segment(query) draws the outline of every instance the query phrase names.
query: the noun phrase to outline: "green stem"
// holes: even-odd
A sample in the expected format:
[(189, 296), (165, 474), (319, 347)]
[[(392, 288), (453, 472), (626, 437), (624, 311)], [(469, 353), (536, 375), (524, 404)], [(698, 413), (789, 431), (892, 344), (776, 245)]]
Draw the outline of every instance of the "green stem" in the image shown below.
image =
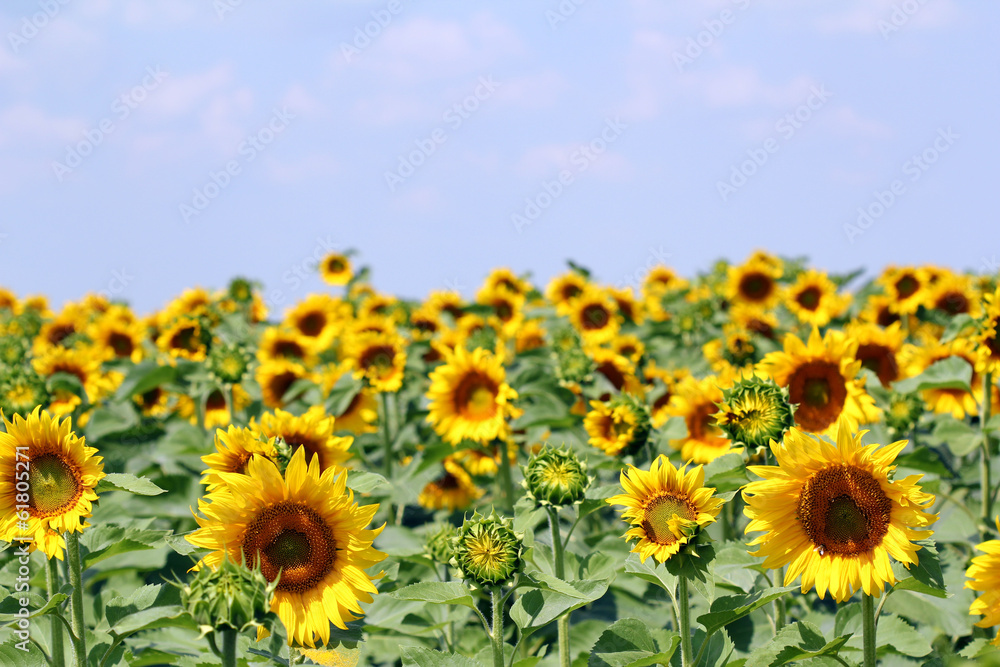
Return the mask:
[[(64, 667), (65, 662), (62, 621), (54, 615), (50, 620), (51, 624), (51, 641), (52, 667)], [(60, 586), (59, 581), (58, 560), (54, 558), (49, 558), (47, 562), (46, 577), (46, 582), (49, 599), (58, 593)]]
[[(775, 629), (776, 633), (782, 629), (786, 623), (786, 600), (784, 594), (775, 600)], [(776, 580), (784, 584), (785, 567), (783, 567), (778, 570)]]
[(492, 613), (490, 637), (491, 641), (493, 661), (493, 667), (505, 667), (504, 655), (503, 606), (503, 597), (499, 586), (493, 586), (491, 589)]
[(222, 637), (222, 667), (236, 667), (236, 648), (237, 634), (235, 629), (231, 628), (224, 628), (219, 631)]
[(514, 502), (514, 492), (510, 462), (507, 441), (499, 437), (495, 442), (500, 456), (499, 469), (498, 477), (504, 499), (504, 507), (509, 512), (513, 512)]
[(864, 653), (864, 667), (875, 667), (876, 663), (876, 632), (874, 604), (874, 598), (867, 594), (862, 594), (863, 637)]
[[(555, 575), (558, 579), (565, 580), (564, 545), (560, 537), (559, 510), (551, 505), (547, 507), (554, 554)], [(561, 667), (569, 667), (570, 663), (569, 620), (570, 613), (564, 613), (557, 622), (559, 654)]]
[(85, 667), (87, 663), (86, 638), (86, 630), (84, 618), (83, 595), (82, 568), (79, 540), (79, 533), (71, 531), (65, 534), (69, 575), (69, 582), (72, 588), (71, 603), (74, 651), (77, 667)]
[[(389, 400), (387, 391), (380, 394), (381, 402), (381, 413), (379, 425), (383, 441), (383, 458), (382, 462), (383, 470), (383, 475), (391, 484), (393, 466), (392, 451), (392, 437), (390, 431)], [(394, 512), (392, 503), (387, 500), (388, 520), (391, 522), (396, 523), (396, 513)]]
[(688, 584), (687, 578), (683, 575), (678, 578), (678, 591), (679, 631), (681, 642), (682, 663), (683, 667), (692, 667), (692, 645), (690, 625), (690, 608)]
[(983, 395), (980, 422), (982, 433), (980, 468), (981, 480), (980, 490), (981, 496), (981, 513), (980, 518), (988, 530), (992, 517), (992, 507), (993, 495), (991, 491), (991, 460), (992, 456), (990, 442), (990, 437), (987, 427), (987, 423), (990, 419), (992, 392), (992, 373), (988, 371), (983, 374)]

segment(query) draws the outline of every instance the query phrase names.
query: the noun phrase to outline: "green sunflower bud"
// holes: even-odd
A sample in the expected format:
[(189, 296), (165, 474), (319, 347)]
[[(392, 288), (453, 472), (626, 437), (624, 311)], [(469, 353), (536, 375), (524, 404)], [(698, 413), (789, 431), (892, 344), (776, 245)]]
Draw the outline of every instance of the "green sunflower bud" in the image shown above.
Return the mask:
[(787, 430), (794, 425), (793, 409), (790, 403), (787, 389), (778, 386), (773, 380), (754, 376), (739, 381), (731, 388), (723, 392), (723, 401), (716, 416), (717, 424), (733, 443), (742, 443), (747, 446), (761, 448), (769, 446), (771, 440), (780, 441)]
[(434, 562), (448, 565), (454, 556), (454, 541), (459, 531), (452, 524), (442, 524), (438, 529), (428, 535), (425, 544), (425, 550)]
[(576, 454), (566, 449), (556, 449), (546, 445), (536, 454), (532, 456), (524, 469), (524, 479), (523, 484), (538, 505), (566, 506), (582, 501), (592, 479), (586, 475), (586, 464), (580, 461)]
[(557, 377), (562, 384), (574, 384), (581, 385), (588, 384), (593, 381), (593, 374), (596, 366), (593, 360), (579, 346), (557, 353)]
[(251, 358), (250, 354), (239, 344), (220, 344), (212, 347), (206, 362), (209, 373), (219, 382), (225, 384), (236, 384), (242, 381), (247, 372)]
[(454, 540), (454, 559), (452, 564), (459, 568), (465, 577), (482, 587), (497, 586), (509, 582), (523, 567), (522, 554), (523, 550), (522, 537), (514, 532), (512, 520), (496, 515), (495, 510), (487, 518), (475, 512), (471, 519), (466, 519)]
[(888, 405), (884, 411), (886, 424), (894, 438), (898, 438), (910, 432), (923, 412), (924, 407), (921, 398), (915, 394), (902, 394), (894, 391), (890, 393), (887, 401)]
[(269, 583), (258, 567), (254, 570), (227, 559), (216, 569), (204, 567), (197, 572), (190, 582), (179, 584), (182, 604), (200, 627), (203, 635), (216, 630), (231, 628), (241, 633), (249, 629), (269, 625), (273, 618), (269, 613), (271, 599), (280, 578)]
[(9, 417), (14, 414), (27, 415), (38, 406), (48, 407), (49, 394), (44, 380), (30, 368), (15, 366), (0, 371), (0, 410)]
[(228, 290), (230, 298), (239, 303), (249, 303), (253, 297), (253, 285), (248, 279), (241, 277), (235, 277), (230, 283)]
[(5, 335), (0, 338), (0, 367), (5, 366), (14, 366), (19, 364), (25, 357), (27, 350), (27, 339), (22, 337)]
[(620, 394), (613, 397), (608, 404), (613, 414), (623, 411), (630, 417), (623, 422), (621, 427), (627, 427), (631, 423), (631, 436), (628, 443), (620, 453), (625, 454), (633, 454), (645, 445), (652, 428), (650, 407), (631, 394)]

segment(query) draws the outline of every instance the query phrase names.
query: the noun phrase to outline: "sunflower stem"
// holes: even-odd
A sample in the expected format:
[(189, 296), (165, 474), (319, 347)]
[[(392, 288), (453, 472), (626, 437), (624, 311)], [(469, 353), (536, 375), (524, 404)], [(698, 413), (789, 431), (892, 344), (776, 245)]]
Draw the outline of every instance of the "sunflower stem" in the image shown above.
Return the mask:
[(862, 593), (862, 609), (863, 625), (864, 667), (875, 667), (876, 663), (876, 622), (874, 604), (874, 599), (872, 596)]
[(492, 613), (490, 637), (491, 641), (493, 661), (493, 667), (505, 667), (504, 653), (503, 604), (503, 597), (500, 586), (493, 586), (491, 589)]
[(504, 499), (504, 507), (509, 512), (513, 512), (514, 504), (514, 492), (510, 462), (507, 441), (501, 438), (494, 440), (501, 459), (499, 466), (499, 470), (498, 477)]
[(992, 457), (989, 432), (986, 424), (990, 420), (992, 392), (992, 372), (988, 371), (983, 374), (983, 395), (980, 422), (982, 434), (980, 467), (981, 487), (981, 512), (980, 517), (984, 526), (989, 529), (992, 512), (993, 495), (991, 491), (991, 461)]
[(236, 667), (236, 646), (237, 634), (235, 629), (226, 627), (219, 630), (222, 639), (221, 658), (223, 667)]
[(72, 588), (71, 601), (71, 620), (73, 633), (74, 653), (78, 667), (83, 667), (87, 666), (86, 631), (84, 616), (82, 572), (82, 566), (78, 532), (70, 531), (65, 534), (69, 575), (69, 582)]
[(690, 608), (688, 582), (686, 577), (682, 575), (678, 579), (678, 593), (679, 631), (681, 642), (681, 647), (682, 663), (683, 667), (692, 667), (692, 643), (690, 625)]
[[(52, 667), (64, 667), (65, 663), (62, 621), (54, 615), (51, 619), (51, 639)], [(60, 585), (59, 581), (58, 560), (54, 558), (47, 559), (46, 579), (47, 591), (50, 598), (59, 592)]]
[[(393, 466), (392, 453), (392, 437), (390, 431), (389, 400), (387, 391), (380, 394), (382, 412), (379, 425), (383, 441), (383, 458), (382, 462), (383, 470), (383, 475), (391, 484)], [(391, 502), (387, 502), (388, 517), (390, 522), (396, 523), (396, 515)]]
[[(560, 536), (560, 527), (557, 507), (547, 506), (550, 529), (553, 547), (555, 574), (558, 579), (565, 580), (564, 546)], [(564, 613), (557, 621), (558, 640), (560, 664), (561, 667), (570, 667), (569, 617), (570, 613)]]

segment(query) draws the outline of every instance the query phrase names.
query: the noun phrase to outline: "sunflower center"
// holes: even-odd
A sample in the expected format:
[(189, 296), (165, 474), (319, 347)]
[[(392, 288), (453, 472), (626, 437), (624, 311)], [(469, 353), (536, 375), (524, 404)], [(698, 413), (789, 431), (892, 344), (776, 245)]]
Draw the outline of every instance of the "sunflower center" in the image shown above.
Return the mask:
[(226, 398), (220, 390), (216, 389), (208, 397), (206, 401), (206, 410), (212, 411), (225, 410), (227, 406), (226, 403)]
[(749, 272), (741, 280), (739, 284), (739, 292), (747, 299), (751, 301), (761, 301), (766, 299), (772, 292), (774, 283), (769, 276), (759, 272)]
[(895, 356), (890, 348), (877, 343), (859, 344), (855, 357), (862, 362), (862, 366), (876, 373), (881, 383), (886, 387), (898, 378), (898, 366)]
[(562, 290), (562, 294), (563, 300), (569, 300), (574, 298), (582, 292), (581, 288), (575, 285), (570, 284), (563, 287)]
[(898, 321), (900, 321), (900, 316), (890, 311), (888, 307), (884, 307), (878, 310), (876, 317), (876, 321), (878, 325), (885, 328)]
[(82, 487), (76, 470), (57, 454), (46, 454), (41, 456), (32, 458), (29, 473), (30, 498), (29, 505), (33, 510), (32, 514), (37, 517), (46, 517), (60, 514), (74, 504), (82, 493)]
[(851, 465), (841, 465), (824, 469), (812, 475), (805, 483), (798, 502), (797, 518), (811, 541), (819, 548), (821, 554), (830, 553), (853, 556), (869, 552), (881, 543), (888, 530), (891, 519), (892, 502), (882, 489), (880, 482), (866, 471)]
[(811, 286), (799, 292), (796, 298), (797, 303), (804, 309), (812, 311), (816, 310), (819, 306), (822, 294), (819, 288)]
[(904, 299), (914, 294), (918, 290), (920, 285), (918, 280), (911, 275), (906, 275), (897, 280), (895, 286), (899, 297)]
[(597, 304), (590, 304), (583, 309), (582, 320), (585, 329), (596, 330), (604, 328), (610, 322), (610, 316), (607, 310), (603, 305)]
[(615, 438), (629, 434), (633, 427), (633, 425), (624, 420), (612, 419), (609, 425), (610, 427), (611, 436)]
[(332, 258), (328, 263), (327, 267), (329, 271), (334, 273), (338, 273), (342, 272), (345, 268), (345, 264), (342, 259), (338, 258)]
[(838, 418), (844, 407), (847, 396), (847, 387), (837, 363), (820, 360), (806, 362), (798, 367), (790, 377), (788, 386), (790, 402), (800, 405), (794, 416), (799, 425), (805, 430), (813, 432), (820, 432), (824, 430)]
[(510, 320), (513, 315), (513, 308), (510, 303), (501, 300), (496, 302), (494, 305), (494, 310), (497, 316), (500, 320), (505, 322)]
[(277, 402), (283, 402), (285, 395), (298, 378), (297, 374), (291, 371), (287, 371), (274, 376), (269, 383), (269, 388), (272, 395)]
[(322, 313), (316, 312), (305, 315), (299, 322), (299, 330), (305, 335), (311, 337), (316, 337), (321, 333), (326, 324), (326, 318)]
[(330, 526), (316, 510), (302, 504), (286, 501), (263, 508), (249, 523), (245, 531), (242, 546), (250, 564), (255, 565), (259, 562), (263, 575), (271, 582), (280, 576), (278, 590), (302, 593), (314, 588), (334, 567), (336, 559), (336, 544)]
[(134, 345), (131, 338), (126, 334), (119, 332), (112, 332), (108, 339), (108, 344), (112, 349), (117, 357), (126, 357), (131, 355), (134, 349)]
[(274, 356), (284, 358), (291, 358), (300, 359), (305, 356), (305, 352), (299, 344), (291, 340), (281, 340), (274, 345)]
[(497, 389), (493, 382), (483, 375), (473, 373), (462, 380), (455, 393), (457, 410), (468, 418), (476, 420), (483, 420), (493, 417), (497, 410), (496, 401)]
[(963, 313), (968, 313), (970, 306), (968, 298), (963, 294), (959, 292), (948, 292), (940, 297), (935, 304), (936, 308), (941, 310), (952, 316)]
[(196, 338), (197, 328), (193, 326), (189, 326), (181, 329), (174, 334), (170, 340), (170, 346), (172, 349), (183, 350), (193, 352), (197, 350), (197, 342)]
[(643, 515), (642, 526), (649, 540), (658, 544), (665, 545), (675, 542), (677, 538), (669, 527), (670, 520), (675, 516), (691, 521), (697, 519), (697, 513), (687, 498), (667, 493), (656, 497), (646, 505)]
[(49, 331), (47, 337), (48, 341), (54, 345), (58, 345), (65, 339), (74, 333), (75, 333), (75, 327), (71, 324), (54, 325)]
[(366, 350), (361, 356), (360, 362), (362, 367), (366, 369), (374, 367), (377, 371), (384, 371), (392, 366), (395, 349), (390, 346), (381, 345), (379, 346), (374, 346)]

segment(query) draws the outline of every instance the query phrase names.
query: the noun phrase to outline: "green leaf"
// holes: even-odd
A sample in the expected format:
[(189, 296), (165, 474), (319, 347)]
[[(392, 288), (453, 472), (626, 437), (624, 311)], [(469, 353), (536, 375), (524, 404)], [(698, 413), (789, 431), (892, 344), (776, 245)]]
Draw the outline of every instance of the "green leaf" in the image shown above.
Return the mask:
[(797, 586), (778, 587), (770, 588), (744, 595), (725, 596), (714, 599), (709, 612), (698, 617), (698, 621), (704, 626), (708, 635), (745, 616), (783, 595), (798, 588)]
[(610, 580), (564, 582), (553, 577), (537, 573), (534, 577), (545, 580), (546, 589), (531, 589), (517, 598), (510, 611), (511, 620), (521, 629), (522, 636), (526, 636), (562, 616), (601, 598), (608, 589)]
[(934, 441), (945, 444), (954, 456), (960, 457), (972, 452), (979, 447), (982, 441), (982, 432), (978, 429), (974, 429), (966, 423), (949, 416), (939, 417), (931, 436)]
[(365, 471), (349, 471), (346, 485), (357, 493), (369, 495), (386, 495), (391, 490), (392, 486), (390, 482), (383, 476), (377, 473)]
[(961, 313), (951, 317), (946, 328), (942, 334), (941, 339), (941, 343), (947, 343), (955, 339), (966, 328), (973, 324), (974, 320), (968, 313)]
[(402, 665), (415, 665), (419, 667), (482, 667), (475, 660), (459, 654), (445, 653), (424, 647), (412, 646), (405, 646), (401, 651)]
[(837, 653), (851, 635), (841, 636), (827, 642), (818, 627), (806, 622), (796, 622), (781, 629), (773, 639), (753, 651), (745, 663), (745, 667), (776, 667), (792, 662), (825, 655)]
[(53, 611), (66, 600), (70, 597), (68, 595), (61, 593), (57, 593), (48, 600), (43, 607), (31, 614), (31, 617), (43, 615)]
[(946, 466), (937, 452), (931, 447), (924, 446), (896, 458), (895, 463), (899, 468), (909, 468), (923, 472), (937, 475), (946, 478), (951, 477), (952, 473), (950, 469)]
[(587, 667), (642, 667), (659, 664), (668, 664), (679, 644), (681, 638), (675, 633), (660, 633), (660, 639), (655, 638), (647, 625), (638, 619), (626, 618), (617, 621), (603, 632), (591, 650)]
[(46, 378), (46, 386), (49, 392), (64, 391), (71, 393), (81, 398), (86, 405), (87, 401), (85, 389), (80, 379), (76, 376), (70, 373), (64, 372), (56, 372)]
[(131, 474), (121, 473), (110, 473), (100, 480), (96, 490), (98, 494), (113, 490), (119, 490), (128, 492), (139, 495), (149, 496), (153, 496), (165, 493), (165, 490), (159, 487), (147, 478), (143, 477), (137, 477)]
[(916, 629), (897, 616), (889, 615), (881, 618), (878, 623), (877, 642), (877, 647), (890, 646), (898, 652), (911, 657), (921, 657), (930, 653), (932, 649), (929, 639)]
[(706, 465), (704, 470), (706, 487), (713, 487), (722, 492), (735, 490), (746, 484), (749, 480), (746, 474), (746, 466), (741, 454), (729, 453), (715, 459)]
[(19, 638), (14, 638), (5, 643), (0, 646), (0, 663), (6, 667), (47, 667), (48, 664), (44, 656), (39, 648), (29, 640), (25, 640), (24, 646), (27, 650), (22, 650), (14, 644), (20, 642)]
[(105, 607), (105, 616), (109, 627), (113, 628), (121, 620), (127, 616), (146, 609), (153, 605), (159, 595), (162, 585), (157, 584), (144, 586), (134, 591), (126, 597), (117, 596), (108, 601)]
[(625, 561), (625, 572), (636, 575), (638, 577), (672, 592), (676, 590), (677, 578), (668, 572), (664, 564), (657, 564), (654, 558), (648, 558), (644, 564), (639, 558), (638, 554), (633, 553), (629, 553)]
[(472, 608), (477, 607), (469, 590), (464, 584), (456, 582), (420, 582), (403, 587), (388, 594), (396, 599), (429, 602), (435, 604), (456, 604)]
[(949, 598), (946, 588), (943, 571), (939, 559), (936, 544), (933, 540), (926, 539), (914, 542), (922, 547), (917, 554), (918, 563), (910, 567), (908, 571), (909, 576), (903, 575), (889, 593), (899, 590), (910, 590), (940, 598)]
[(716, 553), (716, 557), (711, 566), (711, 571), (719, 581), (730, 584), (746, 592), (751, 592), (757, 577), (757, 572), (753, 569), (761, 563), (760, 559), (749, 554), (745, 544), (729, 542), (720, 546)]
[(152, 549), (164, 546), (166, 537), (170, 535), (170, 531), (142, 529), (133, 526), (125, 527), (112, 524), (103, 524), (84, 532), (81, 542), (88, 550), (83, 561), (84, 568), (88, 568), (110, 557), (130, 552)]
[(893, 388), (900, 393), (909, 393), (933, 389), (955, 389), (970, 391), (970, 385), (973, 369), (970, 363), (961, 357), (952, 356), (933, 363), (922, 373), (914, 377), (896, 382)]
[(135, 407), (129, 403), (113, 402), (104, 404), (93, 412), (87, 424), (85, 431), (88, 439), (97, 440), (112, 434), (124, 432), (138, 425), (139, 421)]
[(177, 370), (174, 366), (165, 365), (161, 366), (151, 362), (145, 362), (134, 367), (123, 380), (116, 393), (116, 397), (120, 400), (129, 398), (136, 395), (144, 394), (161, 385), (172, 381), (176, 378)]

